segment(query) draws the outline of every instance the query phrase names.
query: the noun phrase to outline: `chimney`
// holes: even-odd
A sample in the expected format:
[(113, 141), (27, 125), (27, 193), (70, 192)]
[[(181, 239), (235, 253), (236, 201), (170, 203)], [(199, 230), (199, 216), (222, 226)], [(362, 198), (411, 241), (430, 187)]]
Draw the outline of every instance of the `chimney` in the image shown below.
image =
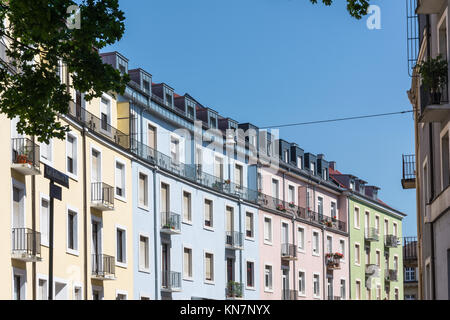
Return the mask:
[(331, 161), (330, 163), (329, 161), (329, 166), (332, 170), (336, 170), (336, 162), (335, 161)]

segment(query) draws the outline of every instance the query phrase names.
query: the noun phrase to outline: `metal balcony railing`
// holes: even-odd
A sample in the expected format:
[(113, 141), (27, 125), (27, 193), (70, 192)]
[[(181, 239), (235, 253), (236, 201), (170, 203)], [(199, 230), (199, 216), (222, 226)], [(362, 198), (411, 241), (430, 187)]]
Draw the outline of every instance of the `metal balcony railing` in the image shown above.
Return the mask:
[(26, 138), (12, 138), (12, 163), (15, 165), (27, 165), (31, 166), (34, 170), (39, 171), (40, 169), (40, 147), (35, 143), (31, 140)]
[(106, 119), (101, 119), (97, 117), (85, 109), (81, 107), (81, 103), (75, 103), (71, 102), (69, 105), (69, 109), (67, 115), (74, 120), (84, 125), (90, 130), (114, 143), (127, 150), (130, 148), (130, 136), (122, 132), (114, 127), (110, 125)]
[(417, 252), (417, 237), (404, 237), (403, 240), (403, 259), (406, 260), (416, 260), (418, 259)]
[(385, 275), (385, 280), (388, 281), (398, 281), (398, 274), (397, 270), (389, 269), (387, 269)]
[(169, 291), (177, 291), (181, 290), (181, 273), (179, 272), (167, 271), (163, 271), (162, 274), (162, 288)]
[(225, 290), (226, 295), (227, 299), (239, 299), (243, 298), (243, 284), (238, 282), (230, 281), (230, 283), (229, 281)]
[(402, 174), (403, 172), (402, 181), (402, 185), (404, 189), (410, 189), (415, 188), (416, 184), (416, 162), (415, 155), (403, 155), (402, 162)]
[(298, 294), (296, 290), (284, 289), (282, 291), (282, 300), (297, 300), (297, 298)]
[(114, 279), (115, 277), (115, 257), (103, 254), (93, 254), (92, 257), (92, 275), (97, 278), (106, 280), (107, 279)]
[(325, 256), (325, 262), (328, 270), (336, 270), (341, 268), (341, 260), (343, 257), (344, 256), (338, 253), (327, 253)]
[(373, 227), (370, 227), (365, 229), (365, 240), (368, 241), (378, 241), (379, 239), (379, 230)]
[(399, 239), (394, 235), (386, 235), (385, 238), (385, 247), (391, 248), (395, 248), (399, 245), (398, 244)]
[(29, 261), (37, 261), (41, 260), (41, 236), (40, 232), (35, 231), (31, 229), (25, 228), (12, 228), (12, 253), (13, 257), (20, 260)]
[(234, 231), (227, 231), (225, 237), (225, 242), (227, 247), (235, 249), (242, 249), (243, 247), (243, 233)]
[(180, 215), (172, 212), (161, 212), (161, 231), (174, 234), (175, 233), (180, 233), (181, 229), (181, 219)]
[(293, 244), (285, 243), (284, 242), (281, 246), (281, 255), (282, 259), (293, 260), (295, 260), (297, 257), (297, 246)]
[(449, 102), (448, 91), (448, 85), (445, 85), (440, 88), (437, 92), (432, 92), (428, 89), (427, 89), (422, 85), (421, 84), (420, 89), (421, 112), (423, 113), (428, 106), (433, 105), (439, 105), (446, 104)]
[(91, 200), (92, 204), (100, 209), (110, 209), (110, 210), (114, 209), (114, 188), (106, 183), (100, 182), (92, 182), (91, 185)]

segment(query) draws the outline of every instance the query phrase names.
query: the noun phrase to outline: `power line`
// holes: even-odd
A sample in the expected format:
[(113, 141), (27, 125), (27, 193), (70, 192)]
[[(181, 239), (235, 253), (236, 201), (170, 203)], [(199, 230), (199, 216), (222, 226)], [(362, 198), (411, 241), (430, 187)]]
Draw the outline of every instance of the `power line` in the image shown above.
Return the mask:
[(264, 129), (279, 128), (297, 126), (308, 125), (313, 124), (326, 123), (344, 121), (360, 119), (371, 118), (386, 116), (396, 115), (401, 114), (405, 114), (414, 112), (414, 110), (406, 110), (404, 111), (388, 113), (377, 114), (358, 116), (342, 118), (331, 119), (306, 122), (288, 124), (284, 124), (271, 126), (262, 127), (259, 129)]

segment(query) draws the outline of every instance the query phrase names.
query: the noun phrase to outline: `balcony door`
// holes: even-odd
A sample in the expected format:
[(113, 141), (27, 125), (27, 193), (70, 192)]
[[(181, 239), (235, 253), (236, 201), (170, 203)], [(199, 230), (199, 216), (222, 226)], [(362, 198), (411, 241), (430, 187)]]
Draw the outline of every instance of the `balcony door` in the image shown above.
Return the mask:
[(24, 194), (22, 189), (15, 187), (13, 187), (13, 223), (12, 227), (15, 228), (24, 228), (25, 226), (25, 216), (23, 210), (23, 198)]
[(167, 243), (163, 243), (161, 244), (162, 250), (162, 256), (161, 258), (162, 264), (161, 268), (162, 272), (162, 287), (165, 288), (169, 288), (170, 286), (170, 257), (169, 244)]
[(366, 212), (365, 215), (365, 233), (366, 239), (369, 235), (369, 231), (370, 219), (369, 212)]
[(329, 277), (327, 279), (327, 291), (329, 300), (332, 299), (330, 300), (334, 299), (333, 286), (333, 278)]
[(234, 259), (232, 258), (226, 258), (227, 276), (227, 283), (236, 281), (235, 280), (234, 273)]
[(233, 208), (227, 207), (226, 210), (226, 231), (229, 232), (233, 232), (234, 230), (234, 217)]
[(169, 188), (169, 186), (165, 184), (161, 184), (161, 200), (160, 204), (161, 208), (161, 213), (165, 213), (167, 214), (170, 210)]
[(91, 176), (91, 182), (93, 183), (97, 182), (101, 182), (101, 157), (100, 152), (96, 151), (97, 150), (92, 150), (92, 157)]
[[(282, 223), (282, 235), (281, 242), (282, 240), (282, 245), (284, 244), (288, 244), (289, 242), (289, 228), (288, 224), (284, 223)], [(287, 247), (286, 250), (287, 251)], [(287, 253), (289, 252), (285, 252)]]
[(289, 299), (289, 269), (284, 268), (282, 271), (282, 289), (283, 299)]
[(101, 224), (97, 221), (92, 221), (92, 253), (94, 261), (93, 263), (94, 269), (94, 271), (101, 271), (102, 263), (102, 256), (101, 258), (102, 250), (101, 228)]
[(149, 124), (148, 126), (147, 137), (147, 141), (148, 147), (149, 147), (155, 150), (157, 149), (157, 128)]

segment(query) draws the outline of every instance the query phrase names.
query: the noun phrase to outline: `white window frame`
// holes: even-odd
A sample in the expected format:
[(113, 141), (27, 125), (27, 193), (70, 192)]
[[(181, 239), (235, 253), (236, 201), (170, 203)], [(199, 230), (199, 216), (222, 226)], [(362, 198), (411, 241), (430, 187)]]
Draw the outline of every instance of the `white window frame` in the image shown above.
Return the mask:
[(72, 291), (72, 300), (75, 300), (75, 289), (80, 289), (80, 291), (81, 299), (79, 300), (83, 300), (83, 288), (82, 284), (77, 282), (73, 282)]
[[(116, 224), (115, 227), (114, 241), (115, 243), (115, 262), (116, 266), (124, 268), (127, 268), (128, 259), (127, 240), (128, 232), (126, 227), (121, 225)], [(116, 259), (118, 259), (117, 254), (117, 231), (119, 230), (123, 231), (124, 235), (123, 240), (123, 250), (124, 262), (121, 262)]]
[[(297, 292), (298, 290), (298, 296), (301, 297), (306, 297), (306, 290), (307, 286), (306, 275), (306, 271), (302, 269), (298, 269), (297, 276), (298, 283), (297, 283), (299, 286)], [(300, 273), (303, 273), (303, 283), (304, 289), (302, 292), (300, 289), (300, 281), (299, 283), (300, 277)]]
[[(41, 241), (41, 245), (47, 247), (49, 247), (49, 234), (50, 214), (50, 197), (45, 194), (41, 193), (39, 198), (40, 200), (39, 204), (40, 220)], [(45, 238), (44, 236), (43, 238), (42, 227), (44, 223), (43, 220), (42, 200), (48, 201), (48, 214), (47, 218), (48, 220), (47, 225), (47, 229), (48, 233)]]
[[(344, 238), (340, 238), (339, 241), (339, 250), (344, 252), (340, 252), (343, 256), (343, 257), (340, 261), (344, 263), (345, 263), (346, 259), (346, 240)], [(342, 245), (343, 242), (343, 247)]]
[[(184, 224), (193, 225), (193, 220), (192, 216), (193, 212), (193, 206), (192, 202), (193, 198), (192, 193), (190, 190), (182, 189), (181, 191), (182, 197), (181, 201), (182, 215), (182, 221)], [(190, 208), (189, 207), (190, 212), (190, 220), (186, 220), (185, 218), (184, 205), (184, 197), (185, 193), (189, 194), (190, 196), (190, 204), (189, 202)]]
[[(214, 285), (215, 283), (216, 276), (215, 263), (215, 255), (212, 251), (208, 250), (204, 250), (203, 253), (203, 266), (204, 270), (203, 275), (203, 279), (205, 284)], [(208, 254), (212, 255), (212, 280), (207, 280), (206, 277), (206, 255)]]
[(116, 289), (116, 295), (115, 293), (116, 301), (118, 296), (118, 295), (122, 295), (125, 296), (125, 300), (128, 300), (128, 292), (124, 290)]
[[(257, 272), (256, 267), (256, 263), (254, 260), (250, 259), (246, 259), (245, 262), (245, 266), (246, 270), (245, 275), (245, 284), (246, 290), (250, 290), (255, 291), (256, 289), (256, 276)], [(248, 286), (247, 275), (247, 265), (248, 263), (252, 263), (253, 265), (253, 286)]]
[[(114, 195), (115, 199), (117, 199), (121, 201), (126, 202), (127, 192), (127, 185), (126, 187), (127, 182), (126, 163), (125, 161), (121, 159), (116, 157), (115, 159), (114, 166)], [(123, 196), (121, 196), (117, 195), (117, 184), (116, 177), (117, 163), (121, 164), (123, 167), (122, 173), (123, 185)]]
[[(150, 210), (150, 195), (149, 197), (150, 191), (149, 175), (148, 173), (141, 170), (138, 170), (138, 191), (137, 198), (138, 208), (148, 211)], [(147, 205), (143, 204), (141, 204), (140, 199), (140, 194), (142, 191), (140, 185), (140, 176), (142, 175), (146, 177), (146, 186), (147, 192), (146, 197), (147, 201)]]
[[(269, 245), (273, 245), (273, 221), (272, 217), (268, 216), (269, 215), (264, 215), (263, 234), (263, 236), (264, 244)], [(266, 236), (265, 232), (266, 228), (265, 229), (266, 219), (269, 219), (270, 221), (270, 240), (266, 240)]]
[[(206, 230), (210, 231), (214, 231), (215, 227), (214, 210), (214, 202), (212, 199), (204, 197), (203, 200), (202, 206), (203, 212), (203, 228)], [(208, 226), (205, 224), (206, 218), (205, 211), (206, 201), (209, 201), (211, 204), (211, 222), (212, 226)]]
[[(36, 277), (36, 300), (48, 300), (49, 291), (49, 287), (48, 276), (46, 275), (41, 274), (37, 274)], [(39, 299), (39, 288), (40, 290), (39, 281), (42, 280), (46, 281), (46, 291), (45, 293), (46, 295), (44, 299)]]
[[(193, 249), (192, 245), (188, 244), (183, 244), (182, 249), (182, 253), (183, 257), (182, 258), (182, 263), (183, 273), (182, 271), (183, 279), (184, 281), (188, 281), (193, 282), (194, 280), (194, 258)], [(184, 264), (184, 250), (187, 249), (191, 250), (191, 268), (192, 272), (191, 276), (187, 276), (185, 275)], [(205, 279), (206, 277), (206, 272), (205, 274)]]
[[(79, 213), (78, 209), (72, 206), (68, 205), (66, 207), (66, 251), (67, 253), (72, 255), (79, 256)], [(70, 249), (69, 246), (69, 212), (72, 212), (76, 214), (75, 228), (74, 231), (74, 243), (75, 249)]]
[[(354, 260), (354, 264), (357, 266), (361, 266), (361, 244), (359, 242), (355, 242), (354, 245), (353, 249), (354, 251), (355, 258)], [(359, 250), (359, 254), (358, 261), (360, 262), (357, 262), (356, 257), (356, 247), (357, 245), (359, 249), (358, 252)]]
[[(361, 210), (359, 206), (354, 206), (353, 213), (354, 211), (354, 228), (360, 230), (361, 226)], [(358, 215), (357, 214), (356, 216), (356, 212), (358, 212)], [(357, 215), (358, 216), (358, 220), (357, 217)]]
[[(150, 273), (151, 264), (150, 247), (150, 234), (140, 233), (138, 235), (138, 243), (139, 241), (138, 248), (138, 271), (144, 273)], [(143, 237), (147, 239), (147, 244), (148, 244), (147, 248), (148, 264), (148, 268), (142, 267), (141, 266), (141, 260), (145, 257), (141, 257), (140, 244), (141, 246), (141, 237)]]
[[(320, 247), (320, 232), (317, 230), (312, 230), (311, 235), (311, 251), (313, 256), (319, 257), (321, 252)], [(314, 252), (314, 236), (316, 233), (318, 241), (317, 248), (317, 253)]]
[[(50, 161), (49, 159), (45, 159), (42, 155), (42, 153), (40, 153), (40, 162), (52, 167), (54, 166), (54, 152), (53, 139), (50, 139), (48, 145), (48, 152), (50, 153), (49, 158), (50, 156)], [(48, 144), (42, 143), (40, 143), (40, 148), (42, 151), (43, 146)]]
[[(263, 281), (264, 287), (264, 291), (269, 293), (273, 293), (274, 291), (274, 285), (273, 281), (274, 277), (274, 272), (273, 265), (270, 263), (265, 263), (264, 266), (264, 276)], [(266, 274), (266, 267), (270, 267), (271, 272), (270, 276), (271, 282), (269, 287), (266, 286), (265, 278)]]
[[(321, 288), (320, 277), (320, 273), (315, 273), (314, 271), (313, 275), (312, 280), (313, 278), (313, 298), (316, 299), (320, 299), (321, 295)], [(315, 288), (314, 283), (315, 283), (314, 281), (316, 278), (317, 276), (318, 282), (318, 287), (317, 285), (318, 291), (318, 295), (314, 292)]]
[[(306, 252), (305, 239), (306, 231), (305, 233), (305, 228), (302, 226), (297, 226), (297, 240), (298, 250), (299, 252), (304, 253)], [(301, 229), (302, 239), (300, 237), (300, 231)], [(302, 245), (301, 247), (300, 245), (300, 239), (301, 239)]]
[(251, 225), (252, 237), (248, 237), (247, 234), (247, 226), (245, 221), (245, 239), (247, 240), (254, 241), (255, 239), (255, 213), (250, 211), (244, 211), (246, 212), (245, 219), (247, 219), (247, 214), (251, 214)]
[[(66, 149), (65, 162), (66, 174), (71, 178), (76, 181), (78, 181), (78, 171), (79, 173), (78, 166), (78, 136), (74, 133), (71, 131), (67, 133), (66, 138)], [(73, 165), (74, 173), (69, 172), (67, 162), (69, 145), (68, 140), (69, 136), (74, 140), (73, 145)]]

